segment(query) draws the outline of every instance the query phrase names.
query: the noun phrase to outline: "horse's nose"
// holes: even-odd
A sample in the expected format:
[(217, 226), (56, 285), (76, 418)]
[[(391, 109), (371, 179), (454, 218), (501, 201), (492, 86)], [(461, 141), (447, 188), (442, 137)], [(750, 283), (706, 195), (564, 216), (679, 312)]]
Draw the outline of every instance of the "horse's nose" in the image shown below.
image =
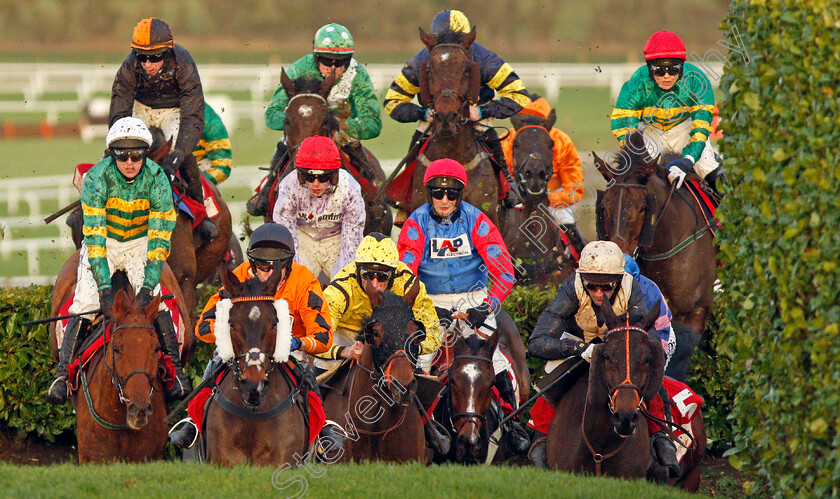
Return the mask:
[(405, 385), (404, 390), (398, 390), (392, 383), (391, 389), (391, 393), (395, 400), (399, 401), (400, 406), (406, 407), (412, 403), (417, 389), (417, 382), (415, 378), (413, 378)]
[(134, 402), (129, 402), (126, 406), (126, 421), (128, 426), (134, 430), (138, 430), (146, 426), (152, 414), (152, 406), (151, 402), (148, 402), (141, 407), (141, 406)]
[(612, 416), (612, 425), (615, 432), (621, 436), (626, 437), (633, 434), (638, 424), (639, 416), (637, 412), (621, 411), (616, 411)]

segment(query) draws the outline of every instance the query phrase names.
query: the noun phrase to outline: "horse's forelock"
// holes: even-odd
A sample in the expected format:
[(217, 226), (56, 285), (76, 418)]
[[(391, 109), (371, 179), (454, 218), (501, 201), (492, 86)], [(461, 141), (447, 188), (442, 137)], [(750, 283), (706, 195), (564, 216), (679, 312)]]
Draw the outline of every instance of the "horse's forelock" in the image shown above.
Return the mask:
[(312, 78), (307, 76), (302, 76), (294, 80), (295, 89), (297, 90), (297, 93), (318, 93), (319, 88), (322, 82), (316, 78)]
[(448, 43), (460, 44), (467, 36), (469, 34), (455, 31), (445, 31), (436, 35), (437, 44)]

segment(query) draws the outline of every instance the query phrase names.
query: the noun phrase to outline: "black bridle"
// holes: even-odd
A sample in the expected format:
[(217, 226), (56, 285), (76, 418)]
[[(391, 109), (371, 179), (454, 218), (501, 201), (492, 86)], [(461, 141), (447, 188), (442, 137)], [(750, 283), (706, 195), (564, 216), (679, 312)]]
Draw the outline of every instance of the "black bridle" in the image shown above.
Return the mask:
[[(515, 153), (512, 156), (514, 174), (518, 176), (518, 183), (521, 185), (520, 192), (524, 191), (531, 195), (539, 197), (545, 195), (548, 189), (548, 183), (553, 173), (552, 165), (553, 161), (546, 162), (541, 163), (546, 174), (545, 184), (540, 192), (531, 192), (526, 188), (527, 180), (520, 171), (532, 162), (537, 161), (535, 154), (529, 154), (521, 164), (518, 162)], [(516, 135), (514, 139), (514, 145), (520, 137), (520, 133), (524, 130), (529, 129), (539, 129), (548, 136), (552, 145), (551, 149), (553, 150), (554, 144), (547, 129), (539, 125), (525, 125), (516, 130)]]
[[(131, 401), (125, 397), (123, 387), (133, 375), (143, 374), (147, 379), (151, 387), (149, 395), (150, 400), (155, 389), (154, 377), (146, 371), (142, 369), (135, 369), (129, 372), (126, 376), (122, 377), (117, 371), (116, 365), (115, 346), (113, 341), (109, 341), (108, 347), (111, 351), (111, 366), (106, 359), (105, 366), (109, 373), (112, 382), (118, 391), (120, 402), (125, 405)], [(121, 324), (115, 327), (111, 332), (112, 336), (122, 329), (155, 329), (152, 324), (134, 323), (136, 324)]]
[[(455, 421), (462, 419), (466, 419), (465, 424), (472, 422), (479, 430), (487, 425), (486, 415), (483, 413), (479, 413), (471, 411), (467, 412), (452, 413), (450, 409), (449, 421), (451, 426), (455, 431)], [(463, 354), (465, 355), (457, 355), (453, 357), (452, 365), (459, 359), (463, 359), (486, 362), (492, 364), (492, 359), (482, 356)], [(451, 379), (451, 364), (450, 367), (450, 374), (449, 379)], [(451, 386), (450, 388), (450, 399), (451, 397)]]

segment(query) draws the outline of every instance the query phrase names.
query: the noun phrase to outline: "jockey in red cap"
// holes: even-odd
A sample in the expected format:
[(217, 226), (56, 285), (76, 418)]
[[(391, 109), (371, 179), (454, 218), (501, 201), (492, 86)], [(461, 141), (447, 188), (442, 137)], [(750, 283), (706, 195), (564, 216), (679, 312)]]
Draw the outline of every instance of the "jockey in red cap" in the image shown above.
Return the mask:
[(686, 62), (686, 50), (683, 42), (674, 32), (660, 31), (651, 36), (643, 48), (647, 65), (638, 69), (622, 88), (611, 117), (612, 130), (622, 146), (626, 137), (637, 128), (642, 131), (649, 153), (654, 157), (669, 153), (680, 154), (680, 158), (668, 163), (670, 181), (680, 188), (688, 172), (694, 172), (709, 183), (714, 190), (717, 177), (723, 174), (720, 170), (720, 161), (712, 148), (709, 138), (714, 107), (713, 88), (708, 78), (698, 67)]
[(346, 171), (340, 169), (341, 163), (338, 148), (330, 138), (315, 135), (304, 140), (297, 152), (295, 160), (296, 174), (287, 175), (278, 185), (278, 201), (274, 207), (273, 220), (289, 228), (293, 235), (295, 246), (295, 261), (306, 266), (325, 286), (336, 273), (354, 259), (356, 249), (362, 240), (366, 214), (360, 184)]

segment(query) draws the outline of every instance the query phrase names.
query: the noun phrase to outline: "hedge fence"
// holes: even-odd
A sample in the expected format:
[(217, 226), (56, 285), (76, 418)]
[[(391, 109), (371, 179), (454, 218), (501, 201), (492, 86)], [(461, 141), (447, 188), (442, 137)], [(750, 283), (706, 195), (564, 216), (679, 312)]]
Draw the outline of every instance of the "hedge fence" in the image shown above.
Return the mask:
[[(74, 428), (75, 419), (70, 404), (58, 407), (46, 403), (44, 396), (52, 377), (55, 364), (50, 354), (47, 325), (25, 328), (19, 325), (23, 322), (46, 317), (49, 313), (52, 286), (32, 286), (25, 288), (0, 289), (0, 351), (10, 353), (0, 356), (0, 429), (23, 438), (28, 436), (39, 437), (51, 441), (58, 435)], [(729, 401), (729, 386), (717, 372), (718, 364), (714, 351), (714, 343), (705, 342), (698, 351), (695, 377), (690, 383), (706, 400), (703, 411), (712, 439), (728, 438), (729, 430), (725, 417)], [(505, 306), (519, 326), (525, 344), (539, 316), (557, 291), (551, 288), (516, 287), (505, 301)], [(200, 342), (188, 370), (196, 384), (199, 380), (212, 350), (211, 346)], [(535, 359), (529, 359), (529, 365), (534, 373), (541, 373), (543, 363)], [(203, 289), (199, 303), (205, 303), (214, 289)]]
[[(729, 462), (758, 475), (751, 491), (779, 496), (827, 497), (840, 495), (840, 368), (840, 271), (840, 194), (840, 149), (840, 3), (826, 0), (735, 0), (725, 21), (728, 43), (744, 45), (749, 62), (733, 58), (722, 83), (726, 99), (721, 109), (723, 136), (721, 147), (731, 186), (721, 210), (721, 279), (726, 292), (716, 305), (721, 310), (721, 350), (733, 355), (732, 382), (736, 392), (730, 417), (735, 443)], [(741, 33), (741, 40), (735, 40), (733, 25)]]

